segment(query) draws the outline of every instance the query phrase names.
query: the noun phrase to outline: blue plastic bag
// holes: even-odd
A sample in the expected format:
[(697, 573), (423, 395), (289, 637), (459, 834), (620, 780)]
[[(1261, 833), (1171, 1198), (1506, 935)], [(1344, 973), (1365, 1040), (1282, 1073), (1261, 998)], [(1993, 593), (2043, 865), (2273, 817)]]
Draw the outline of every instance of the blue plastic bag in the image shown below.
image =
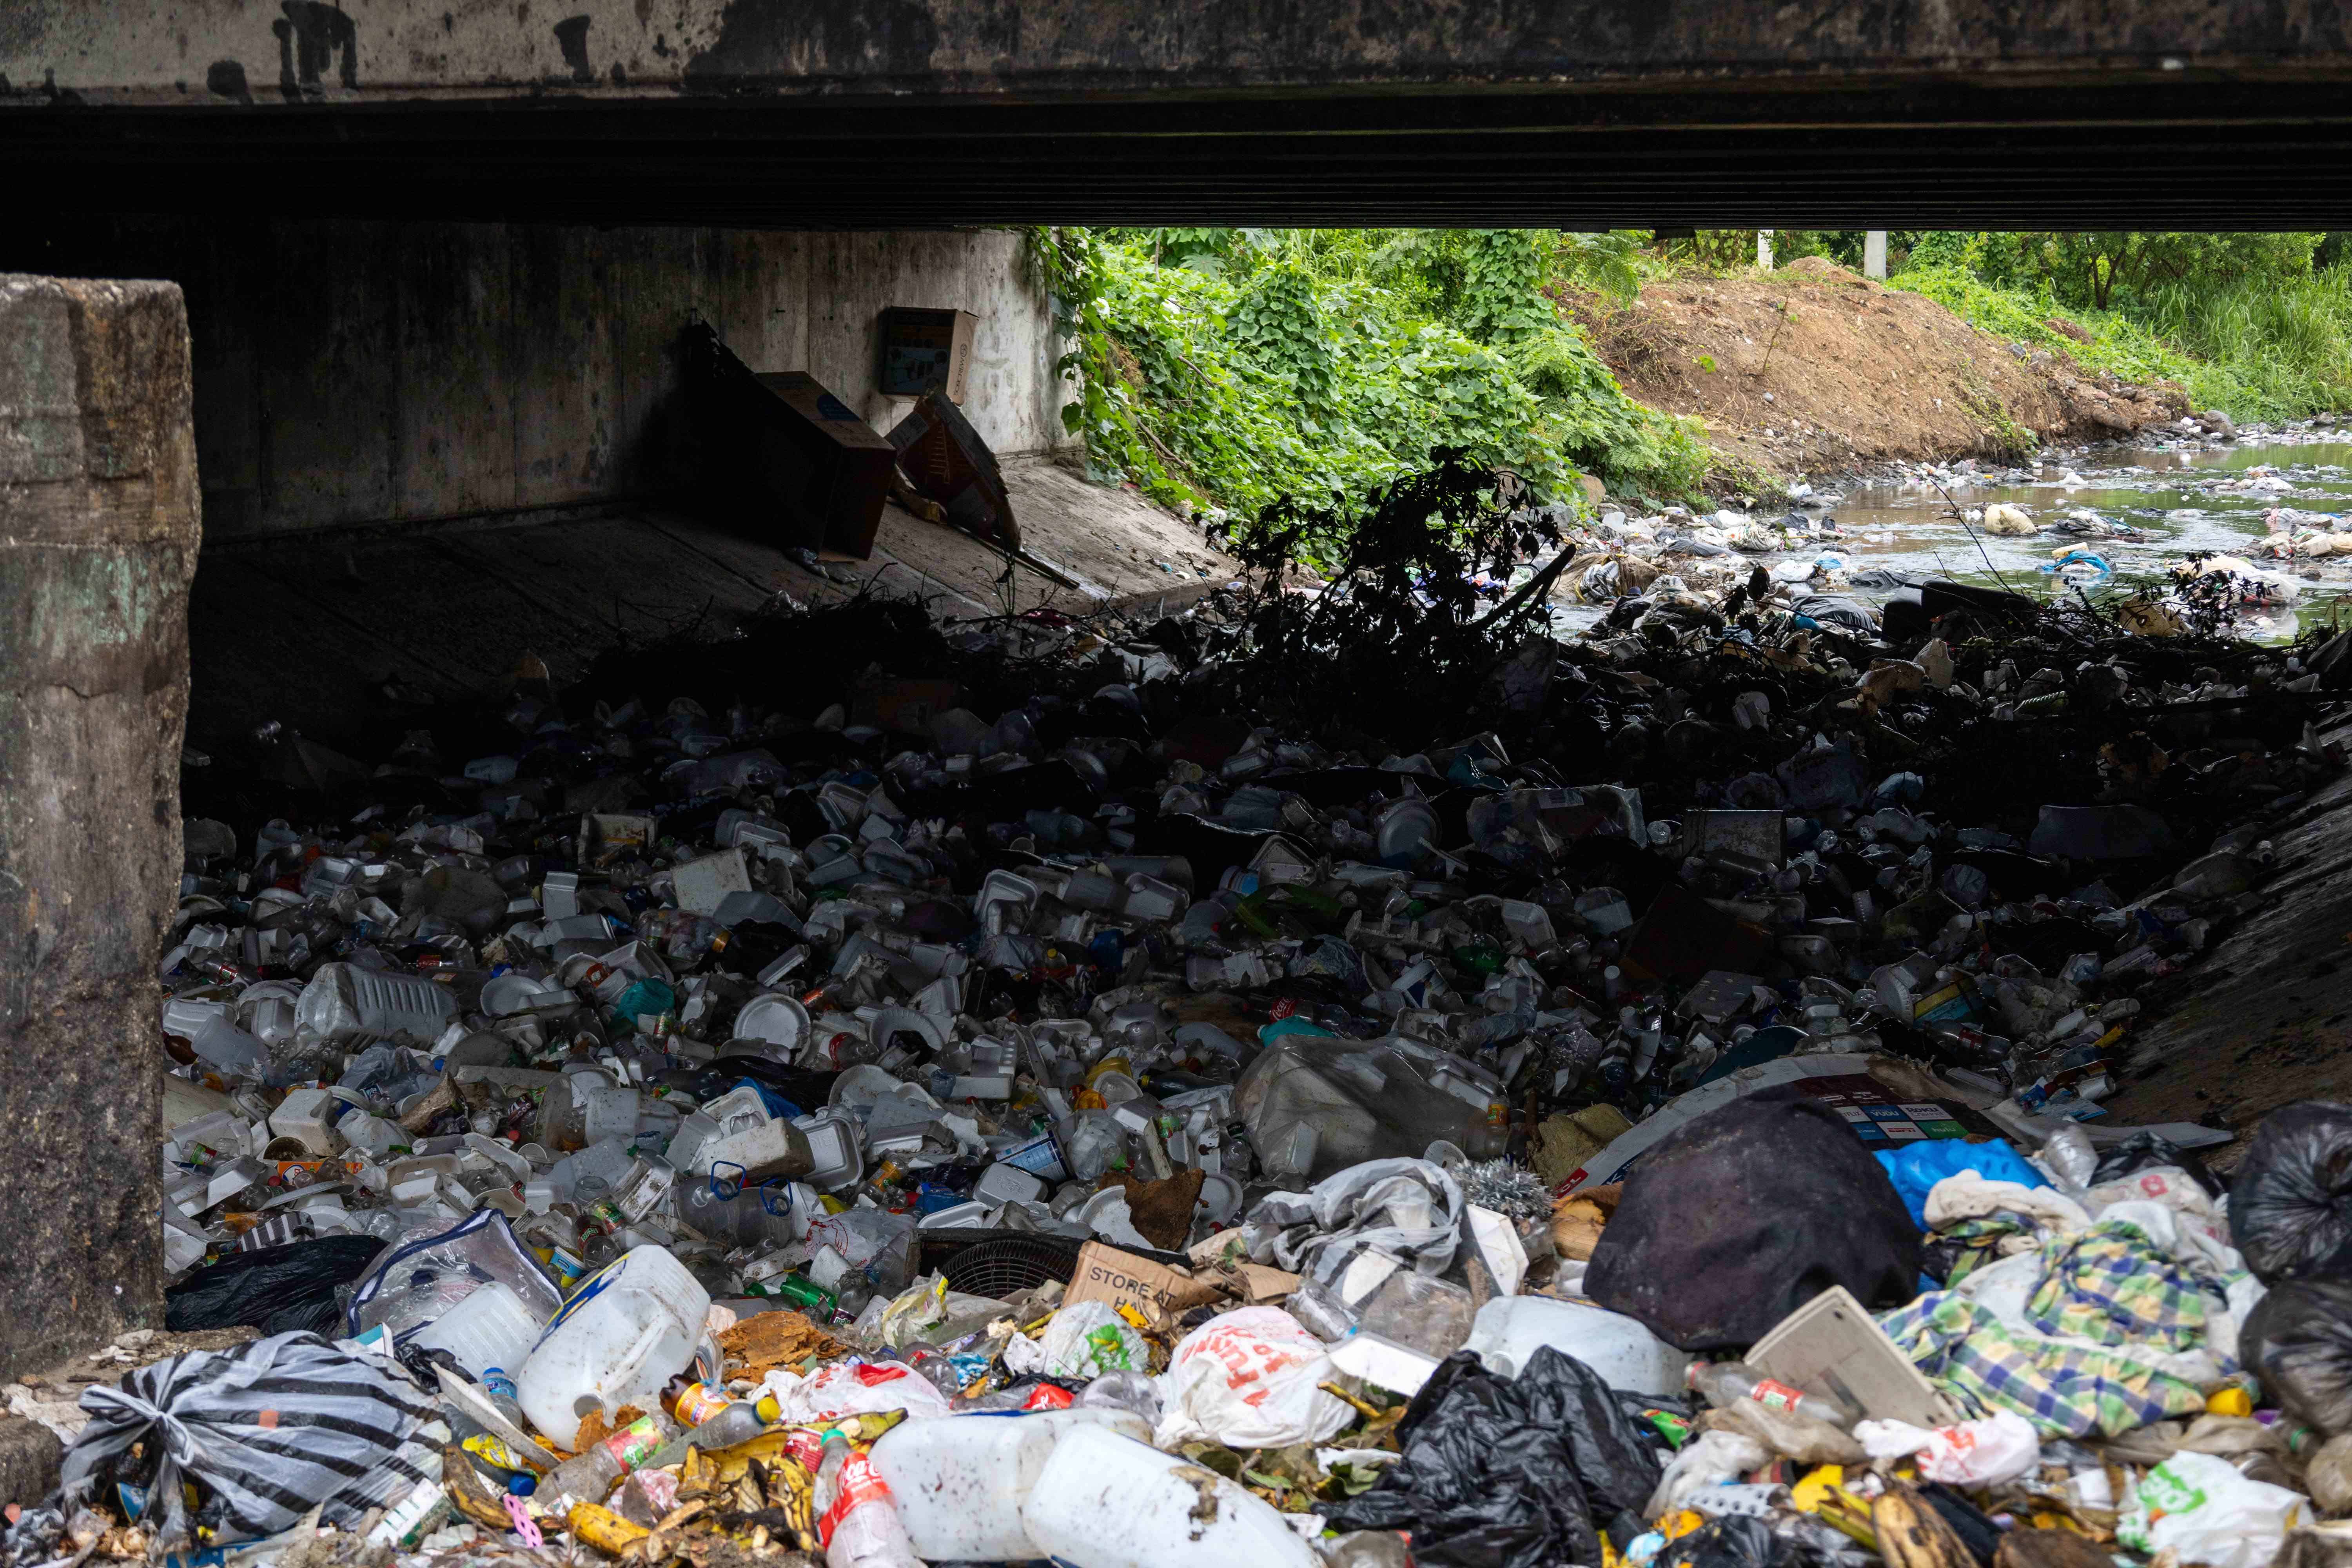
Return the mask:
[(2005, 1140), (1973, 1142), (1954, 1139), (1911, 1142), (1897, 1149), (1874, 1152), (1920, 1229), (1927, 1229), (1923, 1207), (1929, 1193), (1937, 1183), (1969, 1168), (1978, 1171), (1986, 1180), (2010, 1182), (2030, 1188), (2048, 1187), (2049, 1182)]

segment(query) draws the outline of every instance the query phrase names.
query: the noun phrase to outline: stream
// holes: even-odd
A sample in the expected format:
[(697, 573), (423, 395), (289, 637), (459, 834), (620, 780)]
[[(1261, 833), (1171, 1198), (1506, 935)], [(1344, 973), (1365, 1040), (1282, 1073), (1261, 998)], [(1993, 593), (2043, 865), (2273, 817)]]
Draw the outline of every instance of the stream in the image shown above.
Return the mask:
[[(1972, 510), (2002, 501), (2021, 507), (2044, 524), (2079, 511), (2146, 531), (2147, 540), (2080, 539), (2046, 531), (2032, 537), (1976, 537), (1951, 517), (1943, 494), (1925, 480), (1856, 487), (1828, 508), (1845, 535), (1832, 546), (1855, 569), (1888, 567), (2042, 595), (2066, 590), (2054, 574), (2043, 570), (2069, 544), (2103, 555), (2116, 575), (2087, 589), (2095, 601), (2102, 592), (2165, 581), (2168, 567), (2190, 551), (2246, 554), (2267, 535), (2263, 512), (2273, 506), (2332, 515), (2352, 511), (2352, 443), (2329, 431), (2310, 431), (2314, 439), (2270, 435), (2226, 447), (2115, 447), (2093, 449), (2067, 462), (2000, 472), (1976, 483), (1947, 485), (1952, 501)], [(2330, 561), (2326, 580), (2306, 583), (2296, 604), (2240, 617), (2240, 634), (2263, 640), (2292, 638), (2304, 616), (2325, 616), (2352, 588), (2338, 562)]]

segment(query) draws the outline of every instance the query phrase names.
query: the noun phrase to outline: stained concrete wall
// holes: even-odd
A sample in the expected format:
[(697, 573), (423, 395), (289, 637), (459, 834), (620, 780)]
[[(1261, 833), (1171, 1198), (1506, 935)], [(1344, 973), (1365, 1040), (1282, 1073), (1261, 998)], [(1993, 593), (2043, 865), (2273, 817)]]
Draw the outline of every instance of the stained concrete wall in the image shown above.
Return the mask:
[(311, 0), (19, 0), (0, 36), (0, 94), (42, 106), (68, 92), (79, 104), (145, 103), (237, 111), (376, 99), (404, 109), (433, 95), (670, 99), (677, 91), (903, 94), (934, 98), (1273, 83), (1537, 84), (1647, 78), (1705, 81), (1864, 71), (1969, 76), (2193, 65), (2340, 71), (2352, 57), (2352, 26), (2340, 5), (2222, 0), (2194, 5), (2130, 0), (2045, 0), (2026, 7), (1994, 0), (1630, 0), (1398, 6), (1365, 0), (572, 0), (552, 7), (387, 0), (345, 8)]
[(188, 688), (187, 601), (199, 541), (187, 333), (179, 289), (167, 283), (67, 281), (0, 273), (0, 1099), (9, 1127), (0, 1164), (0, 1211), (8, 1216), (7, 1262), (0, 1269), (0, 1377), (162, 1318), (158, 1147), (163, 1058), (156, 1032), (158, 943), (175, 902), (182, 859), (178, 772)]
[(954, 307), (980, 317), (965, 414), (999, 453), (1042, 451), (1064, 440), (1048, 304), (1026, 277), (1020, 235), (999, 231), (814, 234), (710, 229), (279, 221), (232, 226), (160, 218), (82, 226), (37, 246), (0, 238), (0, 266), (174, 279), (184, 285), (194, 343), (195, 428), (207, 531), (215, 537), (521, 510), (658, 495), (675, 487), (691, 450), (678, 416), (677, 338), (689, 321), (707, 319), (754, 370), (806, 369), (884, 427), (891, 410), (875, 396), (877, 311), (887, 306)]

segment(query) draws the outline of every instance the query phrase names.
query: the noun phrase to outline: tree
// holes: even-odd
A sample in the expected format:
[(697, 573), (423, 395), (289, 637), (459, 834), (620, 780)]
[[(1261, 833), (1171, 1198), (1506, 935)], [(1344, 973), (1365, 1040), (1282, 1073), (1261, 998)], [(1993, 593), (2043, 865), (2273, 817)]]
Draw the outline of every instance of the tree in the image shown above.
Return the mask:
[(2282, 279), (2308, 273), (2320, 235), (2305, 233), (2227, 234), (2136, 231), (2072, 231), (2024, 236), (2025, 252), (2061, 300), (2103, 311), (2110, 309), (2117, 289), (2142, 298), (2159, 286), (2207, 279), (2217, 282), (2244, 278)]

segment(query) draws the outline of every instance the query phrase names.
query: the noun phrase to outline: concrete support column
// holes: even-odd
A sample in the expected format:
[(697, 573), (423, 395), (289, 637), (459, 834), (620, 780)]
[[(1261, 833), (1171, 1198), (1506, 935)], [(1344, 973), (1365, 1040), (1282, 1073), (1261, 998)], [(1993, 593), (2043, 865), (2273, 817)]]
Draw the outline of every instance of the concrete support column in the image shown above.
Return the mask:
[(1756, 266), (1760, 269), (1770, 269), (1774, 267), (1773, 230), (1760, 228), (1757, 233)]
[(1865, 231), (1864, 253), (1864, 274), (1868, 279), (1883, 280), (1886, 278), (1886, 231)]
[(8, 1215), (8, 1261), (0, 1270), (0, 1377), (133, 1326), (161, 1325), (159, 942), (176, 901), (182, 855), (177, 782), (188, 686), (186, 606), (201, 535), (185, 313), (179, 287), (164, 282), (98, 282), (0, 274), (0, 1211)]

